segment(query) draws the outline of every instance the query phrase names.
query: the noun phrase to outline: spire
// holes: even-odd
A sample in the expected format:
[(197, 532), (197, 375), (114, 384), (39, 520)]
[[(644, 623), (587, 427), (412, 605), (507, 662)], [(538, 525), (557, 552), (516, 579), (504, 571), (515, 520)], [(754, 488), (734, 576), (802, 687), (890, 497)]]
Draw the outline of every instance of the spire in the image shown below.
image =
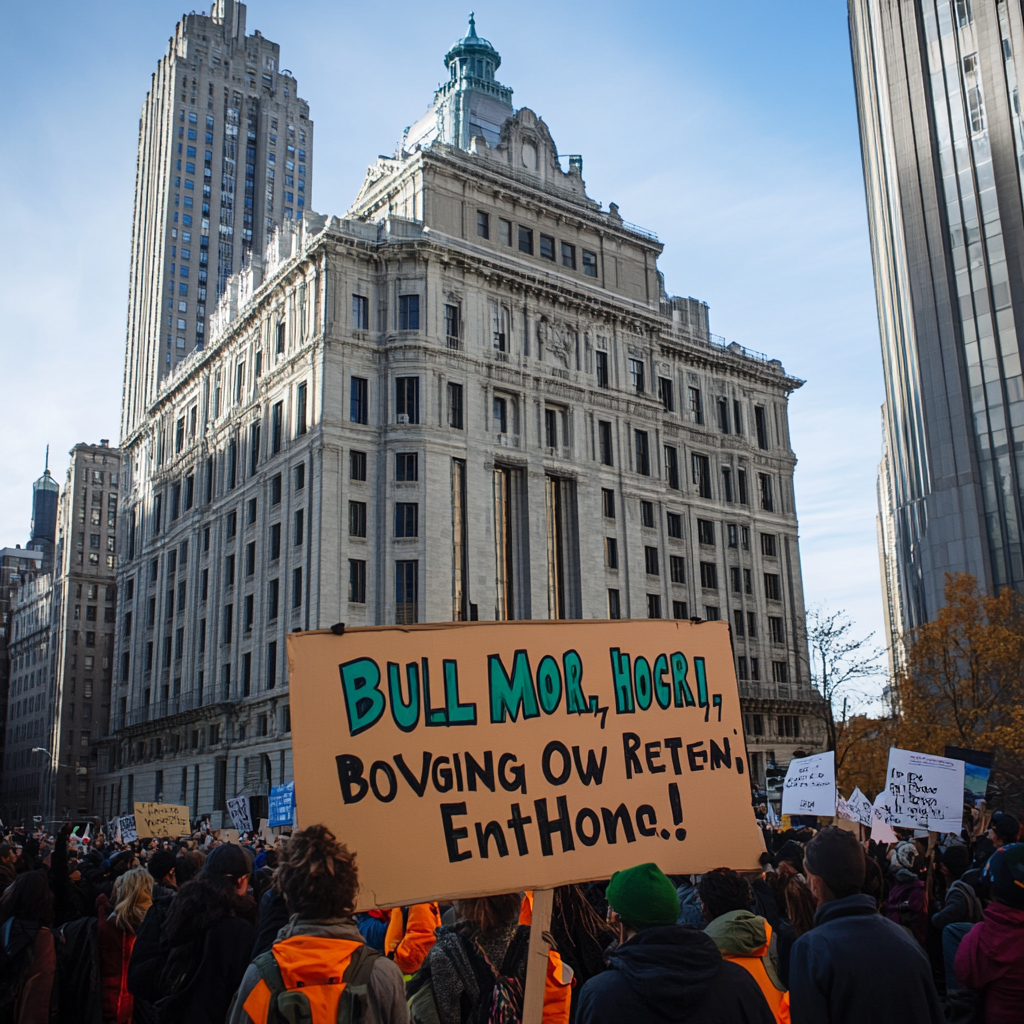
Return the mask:
[(48, 475), (48, 462), (49, 450), (49, 446), (47, 443), (46, 450), (44, 468), (44, 475)]
[(475, 26), (475, 19), (474, 12), (470, 12), (469, 19), (469, 31), (467, 39), (478, 39)]

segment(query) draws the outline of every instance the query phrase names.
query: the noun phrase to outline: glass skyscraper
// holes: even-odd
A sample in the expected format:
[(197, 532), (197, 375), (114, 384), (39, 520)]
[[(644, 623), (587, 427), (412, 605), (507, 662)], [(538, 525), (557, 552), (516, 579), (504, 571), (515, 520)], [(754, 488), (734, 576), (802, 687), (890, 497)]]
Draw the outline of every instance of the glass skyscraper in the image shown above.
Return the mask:
[(970, 572), (986, 590), (1010, 586), (1024, 593), (1024, 405), (1019, 330), (1024, 330), (1024, 138), (1016, 64), (1024, 59), (1024, 22), (1020, 0), (849, 0), (850, 29), (886, 390), (883, 412), (884, 452), (879, 477), (879, 531), (890, 642), (935, 615), (942, 604), (946, 573)]

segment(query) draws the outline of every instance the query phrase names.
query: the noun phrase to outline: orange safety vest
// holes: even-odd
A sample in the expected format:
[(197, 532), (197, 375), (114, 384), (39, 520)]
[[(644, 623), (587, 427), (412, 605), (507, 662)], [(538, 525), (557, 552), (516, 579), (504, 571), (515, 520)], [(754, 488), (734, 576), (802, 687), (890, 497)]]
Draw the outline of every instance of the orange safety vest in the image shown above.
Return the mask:
[(562, 962), (560, 955), (555, 950), (549, 950), (544, 995), (542, 1020), (543, 1024), (567, 1024), (569, 1018), (572, 988), (574, 983), (573, 969)]
[[(342, 979), (354, 952), (362, 946), (363, 942), (321, 937), (299, 935), (274, 943), (272, 951), (287, 991), (300, 989), (310, 1004), (312, 1022), (336, 1022), (339, 1002), (346, 985)], [(243, 1009), (256, 1024), (267, 1024), (272, 996), (271, 989), (261, 977), (244, 1001)]]
[(771, 925), (765, 921), (766, 942), (762, 946), (745, 956), (722, 953), (723, 958), (737, 964), (747, 970), (758, 984), (778, 1024), (790, 1024), (789, 991), (781, 991), (776, 988), (768, 974), (762, 959), (767, 955), (772, 933)]
[(521, 906), (518, 922), (519, 926), (530, 926), (532, 922), (533, 894), (533, 890), (526, 890)]
[(413, 904), (408, 909), (407, 920), (403, 908), (393, 908), (385, 938), (384, 951), (406, 975), (414, 974), (422, 965), (436, 940), (435, 932), (442, 924), (437, 902)]

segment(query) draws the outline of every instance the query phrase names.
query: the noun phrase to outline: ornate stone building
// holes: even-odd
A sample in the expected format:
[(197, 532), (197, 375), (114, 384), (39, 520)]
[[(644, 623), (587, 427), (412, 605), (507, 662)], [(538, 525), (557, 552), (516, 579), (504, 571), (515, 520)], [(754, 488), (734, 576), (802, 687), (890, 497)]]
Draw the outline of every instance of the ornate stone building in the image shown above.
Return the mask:
[(705, 303), (667, 296), (657, 265), (659, 240), (586, 196), (581, 157), (560, 158), (546, 124), (493, 79), (500, 57), (472, 28), (446, 55), (449, 78), (393, 158), (376, 160), (345, 218), (307, 216), (228, 285), (203, 351), (191, 354), (165, 382), (142, 423), (124, 437), (119, 633), (107, 775), (97, 780), (96, 811), (107, 817), (140, 798), (182, 801), (196, 814), (223, 812), (226, 796), (249, 795), (259, 816), (270, 785), (292, 778), (285, 639), (288, 631), (333, 625), (478, 619), (678, 617), (725, 618), (731, 621), (754, 776), (763, 777), (766, 754), (780, 761), (817, 746), (806, 645), (787, 402), (799, 382), (773, 360), (710, 335)]

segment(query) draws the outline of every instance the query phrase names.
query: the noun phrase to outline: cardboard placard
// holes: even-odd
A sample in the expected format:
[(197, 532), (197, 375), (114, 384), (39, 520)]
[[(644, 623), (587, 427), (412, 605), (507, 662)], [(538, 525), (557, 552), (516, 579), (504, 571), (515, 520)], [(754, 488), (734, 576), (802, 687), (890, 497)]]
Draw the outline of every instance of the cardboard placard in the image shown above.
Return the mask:
[(139, 838), (173, 838), (190, 835), (192, 831), (188, 806), (143, 802), (134, 802), (136, 831)]
[(326, 631), (287, 635), (298, 825), (326, 824), (360, 856), (359, 909), (548, 887), (601, 878), (643, 861), (656, 861), (666, 873), (701, 873), (718, 866), (755, 870), (764, 844), (752, 813), (743, 730), (727, 622), (634, 621), (490, 622), (348, 629), (341, 637)]
[(294, 824), (295, 810), (295, 786), (293, 781), (271, 788), (269, 802), (269, 815), (268, 822), (271, 827), (277, 827)]
[(240, 844), (240, 834), (237, 829), (229, 828), (214, 831), (214, 837), (224, 843), (228, 843), (238, 845)]
[(891, 748), (882, 805), (885, 810), (889, 824), (896, 827), (942, 832), (959, 832), (962, 827), (964, 788), (964, 761), (896, 748)]
[(836, 812), (835, 761), (834, 750), (791, 760), (788, 767), (783, 787), (782, 810), (783, 814), (833, 816)]
[(240, 832), (247, 832), (252, 831), (252, 823), (248, 795), (227, 799), (227, 808), (234, 827)]

